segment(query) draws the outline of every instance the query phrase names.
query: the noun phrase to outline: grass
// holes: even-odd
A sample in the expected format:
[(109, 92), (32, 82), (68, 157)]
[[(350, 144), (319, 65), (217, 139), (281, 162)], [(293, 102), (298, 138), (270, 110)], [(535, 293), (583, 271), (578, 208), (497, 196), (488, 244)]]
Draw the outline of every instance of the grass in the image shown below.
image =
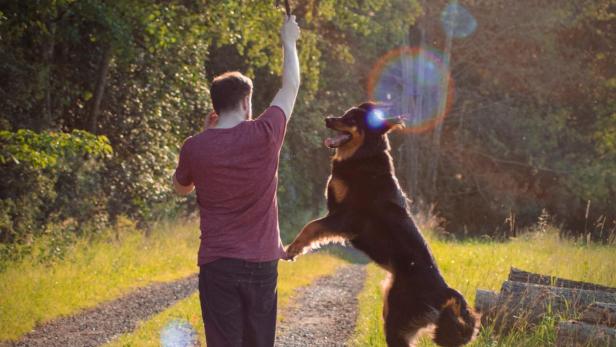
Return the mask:
[(366, 266), (366, 278), (363, 290), (358, 294), (358, 305), (359, 307), (355, 333), (351, 341), (353, 346), (384, 346), (385, 342), (383, 338), (384, 334), (383, 328), (382, 309), (382, 287), (381, 282), (385, 279), (386, 272), (373, 263)]
[[(511, 266), (534, 272), (549, 274), (571, 279), (592, 282), (616, 287), (616, 247), (592, 244), (588, 245), (560, 239), (555, 231), (550, 232), (529, 234), (514, 240), (503, 243), (475, 240), (461, 242), (444, 241), (428, 236), (430, 246), (442, 272), (449, 285), (461, 291), (474, 307), (475, 289), (480, 288), (499, 291), (502, 283), (506, 279)], [(367, 269), (368, 273), (366, 285), (359, 296), (360, 313), (353, 341), (355, 346), (386, 346), (382, 328), (382, 296), (380, 283), (386, 272), (371, 264)], [(540, 346), (553, 345), (555, 338), (554, 317), (547, 317), (546, 320), (533, 329), (519, 329), (506, 336), (496, 338), (488, 329), (483, 331), (478, 338), (471, 346), (479, 347), (510, 346)], [(419, 346), (436, 346), (427, 337), (420, 341)]]
[(32, 329), (35, 325), (63, 315), (70, 315), (81, 309), (94, 306), (98, 303), (116, 298), (136, 287), (144, 286), (157, 281), (170, 281), (187, 276), (197, 271), (196, 258), (199, 241), (199, 231), (196, 223), (175, 226), (163, 225), (154, 229), (149, 237), (145, 237), (129, 224), (120, 229), (109, 231), (108, 237), (102, 237), (95, 241), (79, 240), (68, 249), (63, 260), (58, 260), (51, 263), (41, 263), (36, 253), (6, 267), (0, 274), (0, 340), (14, 340)]
[[(114, 299), (134, 289), (158, 281), (170, 281), (187, 276), (197, 271), (196, 260), (199, 232), (195, 222), (179, 226), (161, 225), (147, 237), (129, 227), (118, 235), (116, 230), (110, 231), (108, 237), (101, 237), (94, 241), (79, 240), (66, 251), (64, 259), (42, 264), (36, 252), (20, 261), (9, 264), (0, 274), (0, 340), (15, 339), (32, 329), (36, 324)], [(561, 240), (553, 229), (549, 232), (528, 234), (505, 243), (486, 240), (446, 241), (428, 235), (430, 246), (448, 283), (463, 293), (472, 306), (476, 289), (480, 288), (498, 291), (511, 266), (537, 272), (612, 286), (616, 286), (616, 247)], [(381, 282), (386, 273), (371, 263), (367, 268), (367, 277), (364, 289), (359, 296), (359, 316), (353, 342), (355, 346), (384, 346), (381, 311), (382, 305)], [(111, 346), (132, 346), (159, 345), (160, 330), (175, 319), (185, 320), (195, 328), (202, 343), (204, 339), (198, 297), (196, 293), (140, 325), (137, 330), (112, 342)], [(296, 263), (281, 262), (280, 266), (279, 305), (282, 309), (289, 304), (293, 291), (312, 282), (315, 278), (332, 272), (345, 261), (338, 256), (323, 252), (301, 257)], [(484, 329), (473, 346), (543, 346), (553, 344), (555, 338), (554, 317), (548, 317), (543, 323), (531, 330), (520, 329), (509, 335), (496, 338), (488, 329)], [(422, 339), (419, 346), (434, 346), (428, 339)]]
[[(161, 331), (169, 324), (176, 321), (188, 322), (196, 332), (201, 345), (205, 346), (205, 341), (198, 292), (186, 299), (181, 301), (147, 321), (143, 322), (134, 332), (122, 336), (106, 345), (108, 347), (149, 346), (160, 346), (160, 339)], [(335, 256), (325, 253), (318, 253), (300, 257), (295, 263), (280, 262), (279, 271), (278, 293), (279, 297), (279, 312), (289, 304), (293, 293), (297, 288), (308, 285), (318, 277), (332, 273), (339, 266), (346, 262)], [(278, 320), (282, 318), (279, 313)]]

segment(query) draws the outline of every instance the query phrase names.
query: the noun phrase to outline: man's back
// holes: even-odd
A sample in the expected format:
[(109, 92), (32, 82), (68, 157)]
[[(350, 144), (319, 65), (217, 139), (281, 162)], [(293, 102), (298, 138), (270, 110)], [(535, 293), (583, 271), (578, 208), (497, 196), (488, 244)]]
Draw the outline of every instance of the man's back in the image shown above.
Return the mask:
[(201, 215), (201, 244), (199, 252), (199, 293), (207, 345), (212, 347), (223, 346), (270, 347), (274, 345), (276, 327), (278, 260), (286, 258), (279, 234), (276, 199), (278, 162), (287, 122), (292, 113), (299, 90), (300, 74), (296, 43), (299, 36), (299, 29), (294, 16), (287, 16), (281, 30), (281, 40), (283, 48), (283, 67), (282, 84), (267, 110), (256, 121), (245, 121), (252, 116), (252, 79), (236, 71), (227, 72), (214, 78), (210, 86), (210, 96), (216, 117), (208, 119), (216, 128), (207, 130), (187, 140), (182, 147), (179, 164), (173, 179), (174, 188), (178, 194), (187, 195), (196, 189)]
[(271, 106), (255, 121), (245, 121), (232, 128), (224, 129), (212, 128), (188, 139), (182, 148), (176, 177), (180, 183), (194, 182), (201, 214), (201, 243), (199, 251), (199, 265), (224, 257), (252, 261), (268, 261), (279, 259), (284, 252), (280, 239), (278, 226), (276, 193), (278, 180), (277, 173), (280, 150), (283, 141), (286, 125), (286, 117), (279, 107)]

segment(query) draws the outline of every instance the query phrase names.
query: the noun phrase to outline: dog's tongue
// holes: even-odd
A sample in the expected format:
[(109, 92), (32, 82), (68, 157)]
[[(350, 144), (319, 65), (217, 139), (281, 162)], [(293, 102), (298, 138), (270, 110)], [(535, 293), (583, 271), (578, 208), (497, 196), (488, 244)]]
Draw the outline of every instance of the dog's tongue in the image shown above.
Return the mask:
[(345, 141), (350, 139), (350, 135), (348, 134), (342, 133), (332, 138), (326, 138), (324, 142), (324, 145), (329, 148), (334, 148), (338, 147)]

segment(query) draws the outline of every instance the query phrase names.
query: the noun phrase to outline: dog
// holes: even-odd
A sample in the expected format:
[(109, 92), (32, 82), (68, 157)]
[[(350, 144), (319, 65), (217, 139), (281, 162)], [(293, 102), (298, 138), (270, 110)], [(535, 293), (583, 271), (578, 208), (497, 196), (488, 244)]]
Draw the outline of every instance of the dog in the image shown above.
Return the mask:
[(325, 146), (336, 149), (332, 161), (332, 173), (328, 181), (326, 193), (328, 216), (309, 222), (286, 249), (288, 259), (293, 259), (311, 248), (328, 242), (346, 240), (370, 257), (374, 262), (389, 272), (389, 282), (386, 289), (383, 312), (386, 340), (389, 347), (410, 346), (423, 329), (434, 326), (433, 341), (440, 346), (460, 346), (472, 341), (478, 329), (478, 316), (469, 308), (462, 294), (447, 285), (439, 270), (426, 242), (409, 213), (408, 199), (401, 189), (395, 174), (387, 134), (396, 129), (405, 127), (401, 119), (385, 120), (378, 105), (370, 101), (346, 111), (342, 117), (330, 117), (326, 119), (326, 127), (338, 132), (336, 137), (325, 140)]

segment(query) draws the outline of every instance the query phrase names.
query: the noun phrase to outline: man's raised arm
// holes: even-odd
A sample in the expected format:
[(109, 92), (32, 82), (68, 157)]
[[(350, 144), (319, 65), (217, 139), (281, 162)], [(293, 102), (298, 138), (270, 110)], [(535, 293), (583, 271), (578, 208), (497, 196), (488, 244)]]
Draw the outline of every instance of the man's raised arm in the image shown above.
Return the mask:
[(271, 105), (280, 107), (284, 112), (288, 120), (291, 116), (299, 89), (300, 81), (299, 61), (296, 46), (296, 42), (299, 37), (300, 31), (294, 16), (285, 17), (285, 21), (281, 30), (281, 38), (283, 46), (283, 54), (284, 56), (282, 82), (282, 86), (272, 101)]

